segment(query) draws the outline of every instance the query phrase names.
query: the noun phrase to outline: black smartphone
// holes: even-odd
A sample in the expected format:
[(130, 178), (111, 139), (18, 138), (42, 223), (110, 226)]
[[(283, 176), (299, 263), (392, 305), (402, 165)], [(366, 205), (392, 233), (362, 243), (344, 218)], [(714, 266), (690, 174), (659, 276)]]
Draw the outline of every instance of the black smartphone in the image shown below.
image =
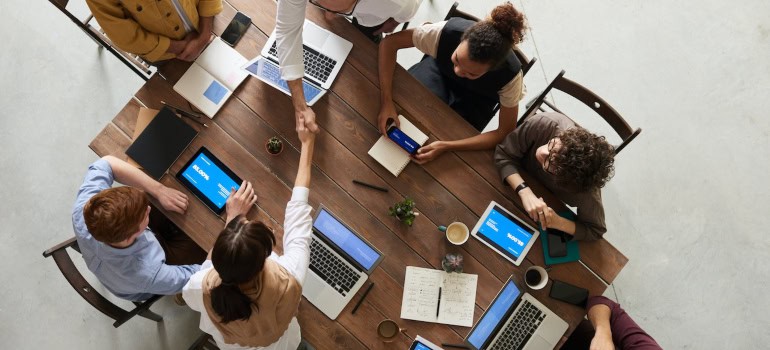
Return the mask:
[(401, 147), (408, 153), (411, 155), (415, 154), (419, 148), (419, 144), (407, 135), (401, 130), (394, 125), (396, 124), (391, 124), (387, 130), (387, 134), (389, 138)]
[(548, 250), (549, 256), (554, 258), (561, 257), (565, 257), (567, 254), (567, 242), (566, 237), (564, 232), (554, 229), (551, 228), (547, 229), (548, 243)]
[(231, 46), (235, 46), (242, 36), (246, 31), (251, 23), (251, 19), (247, 16), (238, 11), (232, 20), (224, 31), (221, 36), (222, 40)]
[(549, 296), (553, 298), (567, 303), (585, 308), (588, 299), (589, 291), (586, 289), (572, 285), (568, 283), (556, 280), (554, 280), (550, 291)]

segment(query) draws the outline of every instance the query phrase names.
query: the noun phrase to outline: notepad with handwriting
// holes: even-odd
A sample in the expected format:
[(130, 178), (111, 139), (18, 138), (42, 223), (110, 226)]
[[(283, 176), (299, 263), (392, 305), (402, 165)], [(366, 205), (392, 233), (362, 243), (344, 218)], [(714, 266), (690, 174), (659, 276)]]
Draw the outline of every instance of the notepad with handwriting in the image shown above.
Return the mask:
[(215, 38), (201, 54), (174, 86), (175, 90), (197, 108), (210, 118), (214, 116), (234, 91), (249, 74), (241, 68), (248, 60), (217, 37)]
[[(410, 156), (405, 150), (385, 136), (381, 136), (368, 153), (395, 176), (397, 177), (410, 162)], [(428, 140), (428, 136), (415, 126), (408, 120), (399, 114), (400, 128), (405, 134), (411, 138), (421, 146)]]
[[(468, 327), (473, 326), (473, 321), (478, 275), (452, 272), (448, 273), (442, 270), (430, 269), (411, 266), (407, 266), (400, 318)], [(439, 288), (441, 289), (439, 300)]]

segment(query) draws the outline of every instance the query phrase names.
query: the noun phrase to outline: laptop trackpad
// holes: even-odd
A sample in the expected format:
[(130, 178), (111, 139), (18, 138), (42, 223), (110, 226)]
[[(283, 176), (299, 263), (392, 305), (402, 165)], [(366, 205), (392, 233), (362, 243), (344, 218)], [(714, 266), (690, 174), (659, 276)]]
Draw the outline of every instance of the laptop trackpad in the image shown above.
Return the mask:
[(328, 32), (324, 30), (319, 28), (312, 24), (309, 24), (307, 20), (304, 25), (302, 34), (303, 38), (303, 43), (318, 50), (323, 49), (327, 39), (330, 36)]
[(538, 335), (533, 336), (535, 337), (530, 338), (530, 340), (527, 344), (525, 348), (528, 349), (552, 349), (555, 345), (548, 342)]

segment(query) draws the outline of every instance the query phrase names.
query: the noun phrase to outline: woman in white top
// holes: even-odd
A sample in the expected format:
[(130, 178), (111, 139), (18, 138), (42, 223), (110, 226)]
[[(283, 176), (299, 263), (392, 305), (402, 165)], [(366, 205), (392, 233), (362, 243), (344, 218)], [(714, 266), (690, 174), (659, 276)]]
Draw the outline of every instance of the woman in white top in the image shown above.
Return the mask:
[(266, 349), (295, 350), (301, 342), (300, 328), (296, 316), (301, 296), (301, 290), (309, 265), (309, 247), (312, 225), (311, 208), (308, 202), (312, 157), (315, 135), (301, 124), (298, 133), (302, 144), (299, 168), (291, 199), (287, 205), (284, 226), (284, 254), (280, 256), (271, 251), (275, 240), (271, 229), (261, 222), (247, 220), (245, 215), (257, 200), (250, 183), (246, 182), (227, 201), (227, 223), (200, 271), (192, 276), (183, 291), (183, 298), (192, 309), (201, 312), (200, 328), (213, 336), (220, 349)]

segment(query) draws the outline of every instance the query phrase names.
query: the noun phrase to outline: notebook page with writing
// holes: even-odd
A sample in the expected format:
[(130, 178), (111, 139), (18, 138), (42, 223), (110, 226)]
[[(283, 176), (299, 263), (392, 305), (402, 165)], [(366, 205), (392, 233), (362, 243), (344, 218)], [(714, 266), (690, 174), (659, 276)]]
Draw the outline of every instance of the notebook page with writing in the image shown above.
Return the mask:
[[(468, 327), (473, 325), (473, 316), (475, 308), (475, 301), (478, 276), (473, 274), (455, 273), (448, 273), (441, 270), (421, 268), (407, 265), (400, 318)], [(439, 288), (441, 288), (440, 301), (439, 305)]]
[[(368, 153), (396, 177), (400, 174), (410, 161), (410, 157), (408, 153), (394, 142), (385, 136), (381, 136)], [(405, 134), (411, 138), (421, 146), (428, 140), (428, 136), (415, 126), (411, 122), (399, 114), (400, 128)]]

